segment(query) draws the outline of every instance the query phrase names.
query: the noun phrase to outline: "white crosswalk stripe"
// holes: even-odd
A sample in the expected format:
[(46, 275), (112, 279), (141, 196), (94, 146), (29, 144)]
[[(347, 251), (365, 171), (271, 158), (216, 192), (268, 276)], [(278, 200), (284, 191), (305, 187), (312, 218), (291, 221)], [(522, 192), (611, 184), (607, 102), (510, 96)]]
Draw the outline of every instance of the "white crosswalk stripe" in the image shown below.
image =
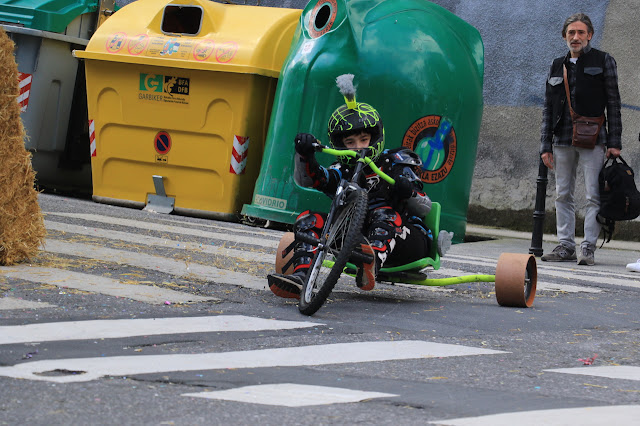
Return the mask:
[[(608, 284), (623, 287), (640, 288), (640, 281), (637, 280), (638, 275), (626, 274), (617, 274), (613, 276), (608, 272), (590, 270), (587, 272), (582, 272), (573, 270), (569, 271), (565, 269), (540, 263), (539, 261), (537, 265), (538, 273), (539, 285), (542, 285), (541, 289), (555, 290), (559, 291), (574, 292), (579, 289), (584, 292), (601, 292), (601, 289), (592, 289), (582, 286), (568, 286), (563, 284), (551, 283), (545, 283), (541, 277), (547, 277), (574, 280), (579, 276), (580, 280), (596, 284), (601, 284), (605, 282)], [(497, 264), (497, 260), (480, 256), (473, 256), (455, 255), (447, 254), (446, 258), (442, 260), (445, 265), (451, 266), (451, 264), (474, 265), (478, 266), (495, 268)]]
[[(88, 227), (57, 222), (46, 220), (45, 225), (48, 230), (54, 230), (88, 236), (145, 245), (151, 247), (169, 248), (184, 251), (192, 251), (219, 256), (231, 257), (246, 261), (264, 262), (273, 264), (275, 260), (275, 255), (258, 252), (226, 248), (221, 246), (201, 244), (180, 240), (154, 237), (135, 233), (104, 229), (93, 227)], [(274, 243), (272, 248), (278, 243)]]
[[(25, 362), (11, 366), (0, 367), (0, 376), (29, 380), (59, 383), (87, 382), (107, 376), (128, 376), (179, 371), (193, 371), (305, 366), (381, 362), (385, 361), (506, 354), (510, 352), (464, 346), (421, 341), (403, 340), (327, 344), (215, 353), (119, 356), (87, 358), (53, 359)], [(174, 334), (299, 329), (322, 326), (318, 321), (285, 321), (237, 315), (218, 315), (220, 316), (134, 319), (95, 320), (32, 324), (0, 327), (0, 345), (35, 342), (103, 339)], [(242, 386), (225, 390), (185, 393), (183, 397), (294, 407), (355, 402), (376, 398), (393, 398), (401, 396), (393, 393), (363, 391), (355, 389), (287, 383)], [(530, 425), (599, 424), (605, 419), (611, 419), (616, 424), (622, 424), (640, 414), (640, 406), (619, 406), (615, 407), (590, 407), (544, 410), (442, 420), (430, 423), (442, 425), (464, 425), (475, 426), (512, 424), (519, 418), (518, 424)], [(640, 380), (640, 367), (626, 366), (604, 366), (598, 367), (543, 370), (547, 372), (586, 375), (627, 380)]]
[[(507, 352), (456, 345), (419, 341), (377, 341), (369, 342), (342, 343), (216, 353), (101, 357), (93, 358), (55, 359), (23, 363), (8, 367), (0, 367), (0, 376), (32, 380), (61, 383), (82, 382), (95, 380), (105, 376), (127, 376), (162, 372), (222, 369), (307, 366), (337, 364), (363, 363), (396, 360), (418, 359), (423, 358), (502, 354)], [(69, 372), (68, 376), (48, 375), (52, 372)]]
[[(554, 426), (576, 425), (599, 426), (603, 424), (636, 424), (640, 414), (640, 405), (623, 405), (619, 406), (590, 406), (584, 407), (528, 411), (524, 412), (505, 413), (490, 415), (442, 420), (430, 422), (432, 424), (444, 426), (509, 426), (515, 424), (527, 426), (549, 425)], [(586, 367), (551, 369), (546, 369), (544, 372), (588, 376), (621, 380), (640, 381), (640, 367), (632, 366), (590, 366)]]
[(595, 406), (574, 408), (543, 410), (496, 414), (492, 415), (444, 420), (433, 421), (429, 424), (445, 426), (510, 426), (514, 425), (523, 426), (567, 426), (571, 425), (590, 426), (600, 426), (605, 424), (620, 425), (630, 425), (637, 424), (640, 413), (640, 405), (630, 405), (628, 406)]
[[(207, 254), (226, 259), (261, 263), (266, 265), (274, 263), (273, 250), (269, 254), (259, 251), (224, 247), (220, 240), (274, 249), (277, 244), (279, 232), (255, 231), (252, 236), (247, 236), (228, 225), (210, 225), (214, 230), (223, 232), (212, 232), (164, 223), (151, 223), (135, 220), (88, 214), (49, 212), (47, 218), (64, 217), (86, 220), (92, 225), (118, 225), (144, 231), (160, 231), (171, 234), (178, 238), (161, 238), (140, 233), (63, 223), (49, 219), (45, 221), (47, 229), (78, 235), (118, 241), (156, 248), (169, 248), (180, 251)], [(189, 262), (128, 250), (123, 250), (50, 238), (45, 245), (45, 251), (67, 256), (77, 256), (128, 265), (180, 277), (190, 276), (199, 279), (224, 284), (238, 285), (257, 290), (266, 290), (265, 277), (257, 277), (246, 273)], [(171, 290), (141, 285), (135, 286), (124, 284), (115, 279), (76, 272), (57, 271), (53, 269), (20, 266), (9, 271), (0, 269), (7, 276), (18, 276), (34, 282), (56, 282), (56, 285), (120, 297), (125, 297), (147, 303), (186, 303), (206, 301), (216, 299), (193, 296)], [(538, 284), (539, 290), (598, 293), (602, 289), (545, 282), (541, 280)], [(495, 260), (468, 256), (451, 256), (447, 258), (448, 264), (459, 264), (495, 267)], [(442, 277), (466, 275), (470, 272), (449, 268), (443, 268), (430, 274), (434, 277)], [(182, 240), (181, 236), (213, 239), (212, 243), (205, 244)], [(0, 309), (17, 309), (21, 304), (4, 302)], [(567, 272), (548, 268), (551, 275), (567, 277)], [(449, 291), (454, 289), (433, 287), (428, 290)], [(31, 308), (46, 307), (42, 305)]]
[(544, 371), (559, 373), (577, 375), (583, 375), (617, 379), (640, 381), (640, 367), (632, 366), (590, 366), (587, 368), (583, 367), (577, 368), (572, 368), (550, 369)]
[[(265, 247), (272, 248), (276, 245), (279, 239), (271, 233), (262, 232), (256, 229), (247, 230), (243, 230), (227, 228), (219, 228), (225, 232), (211, 232), (192, 228), (175, 226), (162, 223), (152, 223), (127, 219), (117, 218), (99, 215), (74, 213), (62, 213), (48, 212), (46, 216), (60, 216), (86, 220), (96, 223), (125, 226), (143, 230), (154, 231), (173, 234), (195, 236), (197, 237)], [(251, 236), (245, 236), (241, 234), (247, 234)]]
[(171, 259), (164, 257), (131, 251), (108, 248), (95, 245), (69, 242), (59, 240), (49, 239), (45, 247), (46, 251), (66, 255), (95, 259), (133, 266), (154, 271), (158, 271), (177, 276), (185, 276), (189, 275), (199, 279), (225, 284), (238, 285), (255, 289), (266, 289), (266, 282), (264, 278), (242, 273), (200, 264)]
[[(157, 248), (170, 248), (187, 252), (197, 252), (241, 261), (258, 262), (269, 265), (273, 263), (275, 258), (273, 253), (281, 233), (257, 229), (243, 230), (224, 224), (207, 225), (207, 227), (221, 232), (213, 232), (190, 228), (179, 222), (164, 219), (158, 223), (151, 223), (135, 220), (90, 214), (55, 212), (48, 212), (46, 224), (49, 229), (70, 233), (126, 242)], [(157, 270), (174, 275), (194, 274), (199, 278), (226, 284), (238, 285), (240, 281), (244, 287), (266, 290), (264, 278), (247, 276), (241, 279), (238, 272), (233, 272), (229, 275), (208, 266), (192, 263), (188, 270), (169, 261), (167, 266), (157, 257), (138, 254), (137, 258), (146, 257)], [(600, 293), (605, 291), (601, 288), (557, 283), (548, 281), (544, 277), (570, 279), (575, 278), (575, 273), (552, 265), (539, 265), (538, 290), (572, 293)], [(73, 225), (50, 220), (56, 217), (64, 217), (84, 220), (94, 225), (117, 225), (145, 231), (153, 231), (171, 234), (178, 238), (162, 238), (136, 233), (106, 229), (94, 226)], [(460, 265), (466, 269), (475, 266), (495, 268), (497, 260), (480, 256), (448, 255), (444, 261), (445, 265)], [(444, 267), (437, 271), (433, 271), (430, 275), (435, 278), (468, 275), (477, 272)], [(60, 254), (83, 255), (72, 247), (62, 245), (70, 243), (55, 242), (48, 245), (46, 249)], [(640, 287), (640, 283), (623, 276), (619, 278), (607, 276), (607, 283), (627, 287)], [(269, 249), (269, 253), (225, 247), (217, 241), (245, 244)], [(580, 275), (581, 280), (598, 284), (602, 282), (599, 271), (585, 275)], [(211, 244), (196, 243), (183, 240), (180, 236), (195, 237), (214, 240)], [(141, 262), (133, 261), (122, 263), (141, 267)], [(116, 259), (121, 262), (124, 256), (116, 255)], [(101, 254), (112, 250), (104, 248)], [(171, 223), (179, 223), (183, 226), (176, 226)], [(448, 289), (438, 289), (442, 291), (451, 291)], [(192, 271), (197, 268), (199, 272)]]
[(0, 298), (0, 311), (5, 310), (28, 309), (41, 309), (54, 307), (56, 306), (45, 302), (32, 301), (16, 298), (14, 297), (6, 296)]
[(269, 405), (280, 405), (288, 407), (297, 407), (340, 403), (357, 402), (367, 399), (389, 397), (395, 397), (399, 395), (376, 392), (369, 392), (332, 387), (295, 384), (291, 383), (249, 386), (221, 391), (190, 393), (183, 394), (183, 396), (251, 403)]
[(9, 344), (33, 342), (117, 338), (147, 335), (175, 334), (212, 332), (279, 330), (305, 328), (323, 325), (322, 323), (305, 321), (285, 321), (244, 316), (240, 315), (225, 315), (221, 316), (133, 319), (94, 320), (31, 324), (15, 326), (0, 326), (0, 344)]
[[(11, 366), (0, 367), (0, 376), (29, 380), (59, 383), (87, 382), (106, 376), (128, 376), (160, 372), (218, 370), (245, 368), (313, 366), (336, 364), (365, 363), (400, 360), (505, 354), (509, 352), (440, 343), (404, 340), (328, 344), (215, 353), (124, 356), (43, 360), (25, 362)], [(137, 319), (95, 320), (32, 324), (0, 327), (0, 345), (24, 343), (81, 340), (91, 340), (171, 334), (301, 329), (322, 326), (323, 323), (313, 321), (286, 321), (236, 315), (218, 315), (220, 316)], [(291, 407), (355, 402), (376, 398), (394, 398), (396, 394), (343, 388), (292, 383), (274, 383), (266, 385), (243, 386), (220, 391), (185, 393), (183, 397), (189, 397)]]
[[(225, 247), (230, 242), (249, 244), (260, 247), (268, 247), (272, 250), (277, 246), (277, 233), (260, 231), (252, 232), (221, 226), (214, 227), (225, 232), (209, 232), (196, 229), (102, 216), (70, 213), (47, 213), (48, 217), (66, 217), (79, 218), (98, 224), (127, 226), (140, 230), (162, 231), (177, 236), (196, 236), (215, 240), (208, 244), (155, 237), (136, 232), (127, 232), (90, 226), (83, 226), (45, 220), (46, 229), (77, 235), (147, 246), (151, 248), (169, 248), (185, 252), (187, 256), (192, 253), (210, 255), (218, 259), (225, 259), (229, 267), (220, 268), (189, 261), (145, 253), (135, 249), (125, 250), (53, 238), (48, 238), (44, 246), (44, 251), (65, 256), (74, 256), (136, 267), (184, 278), (190, 278), (223, 284), (228, 284), (266, 291), (266, 279), (262, 277), (232, 270), (237, 261), (273, 264), (275, 257), (272, 251), (267, 254), (259, 250), (236, 249)], [(68, 271), (61, 269), (20, 264), (9, 267), (0, 267), (0, 274), (5, 277), (21, 279), (37, 283), (48, 284), (129, 299), (151, 304), (174, 303), (193, 303), (220, 300), (214, 297), (205, 297), (159, 287), (128, 282), (123, 283), (119, 279), (87, 273)], [(49, 308), (53, 305), (25, 300), (12, 299), (0, 300), (0, 310)]]
[(190, 303), (220, 300), (214, 297), (205, 297), (163, 288), (145, 285), (125, 284), (113, 278), (52, 268), (48, 268), (25, 265), (19, 265), (10, 267), (0, 267), (0, 272), (6, 277), (12, 277), (38, 283), (53, 284), (59, 287), (71, 288), (101, 294), (125, 298), (151, 304), (176, 303)]
[[(66, 256), (76, 256), (127, 265), (182, 278), (191, 277), (200, 280), (222, 284), (241, 286), (256, 290), (267, 290), (266, 281), (263, 276), (256, 276), (233, 269), (235, 262), (255, 262), (265, 265), (273, 264), (275, 257), (274, 252), (281, 232), (254, 228), (244, 230), (233, 224), (197, 224), (197, 228), (162, 217), (156, 223), (91, 214), (56, 212), (47, 212), (46, 229), (74, 235), (93, 237), (100, 240), (118, 241), (151, 248), (167, 248), (190, 255), (194, 253), (212, 256), (217, 259), (226, 259), (221, 268), (138, 251), (110, 248), (87, 243), (63, 241), (54, 237), (48, 239), (44, 248), (48, 252)], [(203, 297), (158, 287), (123, 283), (117, 279), (78, 272), (61, 271), (54, 268), (39, 268), (23, 265), (8, 270), (0, 268), (0, 273), (7, 277), (20, 277), (33, 282), (53, 283), (59, 287), (66, 287), (154, 304), (171, 303), (193, 303), (218, 300), (214, 297)], [(572, 293), (602, 293), (602, 288), (545, 281), (544, 277), (569, 279), (574, 277), (573, 272), (551, 265), (539, 265), (538, 291), (554, 291)], [(480, 256), (448, 255), (444, 261), (446, 266), (429, 274), (433, 278), (458, 276), (474, 274), (467, 269), (477, 266), (495, 268), (496, 260)], [(18, 300), (0, 302), (0, 310), (29, 308), (36, 309), (52, 307), (50, 305), (24, 300)], [(607, 282), (615, 285), (633, 287), (640, 284), (625, 277), (607, 277)], [(87, 221), (87, 226), (57, 222), (54, 218), (68, 218)], [(581, 280), (596, 283), (602, 282), (596, 270), (593, 274), (580, 276)], [(411, 286), (417, 289), (449, 292), (455, 289), (449, 288)], [(133, 228), (134, 231), (107, 229), (102, 226), (115, 226)], [(234, 244), (252, 245), (254, 249), (228, 247)], [(172, 235), (167, 237), (147, 235), (149, 231)], [(339, 287), (336, 292), (354, 290)], [(451, 268), (452, 265), (460, 265), (464, 270)], [(193, 237), (200, 238), (199, 242), (189, 241)]]

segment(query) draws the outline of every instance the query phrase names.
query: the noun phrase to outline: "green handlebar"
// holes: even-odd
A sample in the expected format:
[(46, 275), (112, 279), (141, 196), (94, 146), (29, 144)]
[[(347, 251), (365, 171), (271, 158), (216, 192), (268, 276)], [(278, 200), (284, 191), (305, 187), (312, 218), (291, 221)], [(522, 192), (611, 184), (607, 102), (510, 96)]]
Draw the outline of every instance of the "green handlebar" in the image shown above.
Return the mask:
[[(377, 174), (384, 180), (393, 186), (395, 184), (395, 180), (385, 173), (378, 168), (372, 160), (368, 157), (364, 157), (357, 160), (363, 162), (367, 165)], [(324, 147), (320, 148), (320, 152), (339, 157), (357, 157), (358, 153), (353, 150), (340, 150)]]

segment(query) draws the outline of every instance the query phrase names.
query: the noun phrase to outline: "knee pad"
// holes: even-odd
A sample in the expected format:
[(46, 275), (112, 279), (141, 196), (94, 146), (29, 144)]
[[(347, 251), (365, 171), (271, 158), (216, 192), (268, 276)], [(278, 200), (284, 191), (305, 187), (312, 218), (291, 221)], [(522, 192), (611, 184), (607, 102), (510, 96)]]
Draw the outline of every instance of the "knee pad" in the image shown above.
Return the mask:
[(382, 265), (386, 261), (387, 257), (393, 250), (396, 244), (396, 236), (403, 234), (403, 220), (400, 214), (390, 207), (386, 206), (374, 209), (370, 214), (370, 221), (367, 234), (373, 249)]
[(287, 272), (282, 273), (291, 273), (308, 268), (311, 263), (315, 248), (313, 245), (294, 239), (296, 233), (306, 234), (318, 238), (323, 228), (325, 221), (325, 215), (321, 213), (315, 213), (307, 210), (298, 216), (294, 225), (294, 233), (287, 237), (286, 244), (281, 240), (282, 247), (278, 248), (276, 273), (280, 269)]
[(390, 207), (378, 207), (373, 210), (370, 215), (371, 223), (374, 224), (378, 222), (386, 223), (392, 226), (398, 227), (402, 226), (403, 221), (401, 215), (394, 210)]
[(398, 234), (402, 232), (402, 227), (403, 223), (402, 218), (396, 211), (389, 207), (381, 207), (373, 210), (370, 215), (370, 223), (368, 227), (368, 236), (374, 247), (380, 247), (381, 243), (384, 245), (388, 241), (393, 239)]
[[(319, 238), (325, 223), (326, 214), (311, 212), (308, 210), (299, 215), (294, 224), (294, 234), (303, 234), (311, 236), (315, 238)], [(296, 253), (303, 251), (309, 253), (308, 255), (312, 256), (311, 252), (316, 248), (313, 245), (296, 240), (295, 245), (295, 249)], [(294, 255), (294, 257), (299, 257), (299, 255)]]
[(287, 232), (282, 238), (279, 244), (276, 254), (276, 273), (281, 273), (288, 275), (298, 271), (308, 269), (313, 259), (315, 247), (305, 243), (295, 240), (295, 235), (291, 232)]
[(305, 233), (308, 231), (314, 232), (316, 237), (320, 234), (324, 226), (325, 219), (325, 215), (321, 213), (310, 212), (309, 210), (301, 213), (297, 218), (294, 224), (294, 232), (300, 232)]

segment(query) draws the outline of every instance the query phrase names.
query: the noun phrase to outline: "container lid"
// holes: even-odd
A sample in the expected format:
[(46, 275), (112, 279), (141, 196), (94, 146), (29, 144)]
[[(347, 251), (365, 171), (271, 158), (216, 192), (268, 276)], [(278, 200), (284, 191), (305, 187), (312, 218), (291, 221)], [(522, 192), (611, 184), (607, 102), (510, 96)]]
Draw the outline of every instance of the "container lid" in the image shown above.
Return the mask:
[(77, 17), (83, 14), (97, 11), (99, 0), (82, 0), (73, 2), (56, 0), (0, 0), (0, 23), (7, 23), (34, 29), (59, 33), (64, 33), (68, 25)]
[(214, 3), (208, 0), (139, 0), (125, 6), (104, 22), (91, 38), (85, 51), (75, 51), (75, 56), (86, 59), (180, 68), (256, 74), (278, 78), (283, 63), (289, 52), (293, 36), (301, 14), (301, 10)]

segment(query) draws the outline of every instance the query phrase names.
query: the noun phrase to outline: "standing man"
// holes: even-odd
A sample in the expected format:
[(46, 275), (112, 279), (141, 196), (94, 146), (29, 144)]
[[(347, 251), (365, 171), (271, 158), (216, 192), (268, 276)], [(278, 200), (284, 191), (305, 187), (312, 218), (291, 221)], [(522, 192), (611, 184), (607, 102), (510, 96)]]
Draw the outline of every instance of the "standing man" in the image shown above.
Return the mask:
[[(543, 261), (576, 261), (580, 265), (595, 265), (594, 253), (600, 228), (597, 218), (600, 204), (598, 176), (605, 157), (620, 156), (622, 127), (621, 118), (621, 102), (618, 87), (617, 67), (614, 58), (607, 53), (593, 48), (590, 44), (594, 31), (590, 18), (582, 13), (571, 15), (564, 23), (562, 34), (569, 49), (567, 55), (554, 59), (547, 79), (541, 133), (541, 159), (549, 169), (555, 169), (556, 183), (556, 216), (559, 244), (552, 252), (541, 256)], [(602, 116), (606, 109), (606, 120), (599, 133), (595, 147), (591, 149), (572, 146), (573, 127), (564, 82), (564, 66), (567, 71), (567, 77), (573, 110), (578, 114), (591, 117)], [(582, 168), (585, 181), (585, 193), (587, 202), (584, 223), (584, 237), (576, 257), (575, 232), (575, 202), (574, 197), (577, 166)]]

